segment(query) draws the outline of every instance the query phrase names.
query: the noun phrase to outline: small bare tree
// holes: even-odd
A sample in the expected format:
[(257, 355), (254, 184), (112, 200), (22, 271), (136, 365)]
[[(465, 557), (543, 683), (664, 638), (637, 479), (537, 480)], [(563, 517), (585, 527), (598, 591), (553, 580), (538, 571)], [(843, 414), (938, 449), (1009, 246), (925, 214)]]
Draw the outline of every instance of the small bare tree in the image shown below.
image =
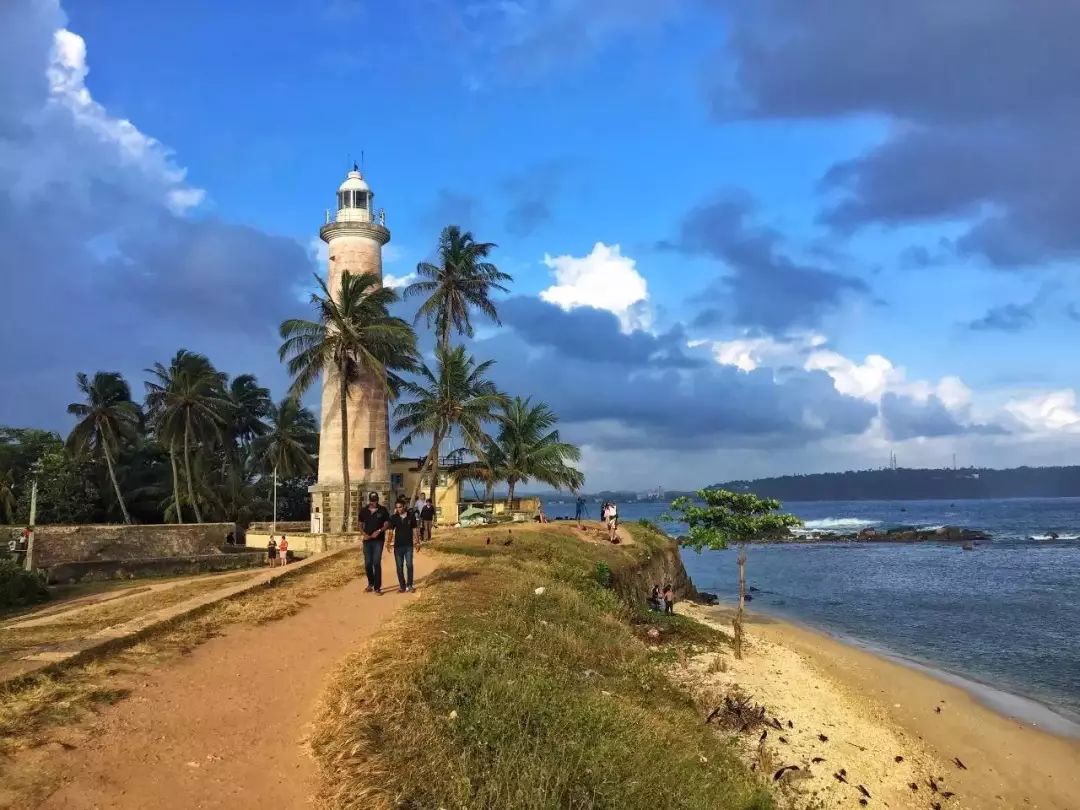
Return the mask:
[(688, 540), (683, 543), (699, 552), (705, 548), (723, 551), (733, 542), (738, 546), (739, 597), (738, 607), (734, 621), (734, 657), (742, 659), (744, 606), (746, 589), (745, 578), (746, 548), (749, 542), (773, 539), (786, 533), (788, 529), (802, 523), (796, 516), (776, 511), (782, 506), (778, 500), (759, 497), (751, 493), (736, 493), (720, 489), (705, 489), (697, 492), (697, 499), (682, 496), (671, 503), (672, 519), (686, 523), (689, 528)]

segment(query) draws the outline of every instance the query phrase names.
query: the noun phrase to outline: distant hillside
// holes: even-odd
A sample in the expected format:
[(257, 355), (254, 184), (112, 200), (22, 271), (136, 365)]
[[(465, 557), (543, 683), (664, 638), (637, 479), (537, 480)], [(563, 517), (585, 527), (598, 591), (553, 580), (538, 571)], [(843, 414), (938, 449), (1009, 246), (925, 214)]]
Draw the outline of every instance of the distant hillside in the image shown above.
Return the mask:
[(726, 482), (712, 486), (737, 491), (751, 491), (760, 496), (789, 500), (823, 501), (840, 500), (952, 499), (975, 498), (1048, 497), (1080, 496), (1080, 466), (1062, 467), (1024, 467), (1002, 470), (970, 468), (964, 469), (887, 469), (789, 476)]

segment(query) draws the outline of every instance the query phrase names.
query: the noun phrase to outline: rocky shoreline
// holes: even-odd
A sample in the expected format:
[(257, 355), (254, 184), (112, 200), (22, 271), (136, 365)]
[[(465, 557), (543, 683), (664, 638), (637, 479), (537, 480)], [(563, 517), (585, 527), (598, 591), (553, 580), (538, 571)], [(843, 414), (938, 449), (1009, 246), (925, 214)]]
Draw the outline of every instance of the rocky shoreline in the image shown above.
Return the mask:
[(813, 531), (789, 535), (786, 542), (804, 542), (810, 540), (832, 542), (957, 542), (967, 544), (976, 544), (990, 539), (990, 535), (981, 530), (954, 526), (944, 526), (932, 528), (921, 528), (914, 526), (897, 526), (879, 530), (873, 527), (864, 528), (854, 532)]
[[(799, 530), (772, 537), (757, 539), (755, 543), (857, 542), (883, 542), (900, 543), (935, 542), (960, 543), (967, 549), (991, 539), (991, 535), (981, 530), (954, 526), (945, 526), (930, 528), (921, 528), (914, 526), (896, 526), (883, 529), (866, 527), (853, 532), (840, 532), (824, 530)], [(689, 539), (686, 535), (675, 537), (680, 546), (685, 545)]]

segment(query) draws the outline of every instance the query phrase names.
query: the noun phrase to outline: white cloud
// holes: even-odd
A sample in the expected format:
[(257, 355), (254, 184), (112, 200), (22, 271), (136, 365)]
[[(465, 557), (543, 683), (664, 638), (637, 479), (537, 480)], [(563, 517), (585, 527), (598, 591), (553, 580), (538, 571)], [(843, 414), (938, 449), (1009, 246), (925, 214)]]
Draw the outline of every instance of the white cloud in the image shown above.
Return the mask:
[(384, 274), (383, 279), (383, 283), (385, 287), (394, 288), (402, 288), (412, 283), (417, 277), (415, 273), (410, 273), (403, 276), (396, 276), (392, 274)]
[(736, 338), (731, 340), (693, 340), (688, 343), (690, 348), (706, 346), (710, 349), (716, 362), (722, 365), (731, 365), (748, 372), (762, 366), (774, 367), (795, 366), (803, 366), (807, 352), (826, 344), (827, 340), (823, 335), (813, 332), (781, 338), (769, 336)]
[(589, 255), (581, 257), (566, 255), (553, 257), (546, 254), (542, 262), (554, 272), (556, 284), (542, 291), (539, 297), (566, 310), (587, 306), (612, 312), (618, 317), (622, 329), (625, 333), (635, 329), (650, 329), (653, 320), (648, 304), (647, 280), (637, 271), (635, 259), (622, 255), (620, 245), (609, 246), (597, 241)]
[(85, 82), (89, 70), (86, 59), (86, 45), (82, 37), (65, 29), (55, 31), (47, 74), (50, 93), (50, 103), (62, 106), (70, 113), (77, 127), (92, 135), (99, 141), (116, 149), (118, 162), (124, 166), (133, 166), (164, 188), (164, 203), (175, 213), (181, 214), (200, 204), (206, 196), (204, 190), (185, 184), (186, 170), (174, 164), (171, 151), (157, 140), (143, 133), (129, 121), (110, 116), (103, 106), (93, 99)]
[(1004, 411), (1012, 417), (1022, 426), (1032, 431), (1040, 433), (1080, 432), (1080, 412), (1077, 408), (1075, 391), (1071, 389), (1063, 389), (1010, 400), (1004, 405)]

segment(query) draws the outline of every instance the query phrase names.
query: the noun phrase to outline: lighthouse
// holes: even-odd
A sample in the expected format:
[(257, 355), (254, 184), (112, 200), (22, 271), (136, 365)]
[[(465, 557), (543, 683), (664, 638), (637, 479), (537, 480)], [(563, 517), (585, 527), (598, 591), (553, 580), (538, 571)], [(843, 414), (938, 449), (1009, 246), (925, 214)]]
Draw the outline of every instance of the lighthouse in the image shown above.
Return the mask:
[[(382, 247), (389, 242), (390, 232), (385, 226), (385, 214), (373, 207), (373, 192), (355, 164), (337, 191), (337, 208), (333, 218), (327, 211), (326, 222), (320, 229), (320, 237), (328, 246), (327, 286), (335, 300), (340, 292), (343, 274), (373, 273), (382, 279)], [(388, 401), (384, 380), (366, 374), (350, 386), (347, 404), (348, 456), (351, 502), (347, 525), (351, 531), (356, 525), (356, 516), (368, 493), (374, 491), (385, 501), (390, 491)], [(311, 529), (313, 533), (339, 532), (344, 501), (344, 482), (342, 472), (342, 439), (338, 374), (328, 370), (323, 377), (318, 482), (309, 489), (312, 499)]]

